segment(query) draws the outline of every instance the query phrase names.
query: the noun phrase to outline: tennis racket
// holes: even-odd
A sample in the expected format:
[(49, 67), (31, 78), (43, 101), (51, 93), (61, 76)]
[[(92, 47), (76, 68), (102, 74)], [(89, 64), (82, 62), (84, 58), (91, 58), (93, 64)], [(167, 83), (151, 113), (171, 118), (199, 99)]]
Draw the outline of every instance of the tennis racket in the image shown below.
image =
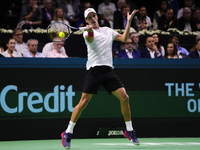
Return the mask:
[(58, 38), (60, 38), (62, 42), (63, 41), (64, 41), (70, 37), (70, 35), (77, 31), (82, 30), (83, 30), (87, 27), (83, 27), (77, 28), (73, 27), (62, 22), (54, 22), (50, 24), (47, 28), (47, 32), (49, 36), (49, 37), (52, 41), (56, 41), (53, 39)]

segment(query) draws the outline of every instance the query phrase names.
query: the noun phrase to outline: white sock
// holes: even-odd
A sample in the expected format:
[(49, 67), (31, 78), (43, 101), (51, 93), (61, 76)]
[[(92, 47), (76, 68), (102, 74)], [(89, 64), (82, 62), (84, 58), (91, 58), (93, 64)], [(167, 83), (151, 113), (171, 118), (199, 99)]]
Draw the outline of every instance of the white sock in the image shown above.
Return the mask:
[(127, 131), (132, 131), (133, 129), (132, 125), (132, 121), (127, 121), (129, 122), (125, 122)]
[(76, 123), (70, 121), (66, 130), (66, 133), (72, 133), (73, 135), (73, 130)]

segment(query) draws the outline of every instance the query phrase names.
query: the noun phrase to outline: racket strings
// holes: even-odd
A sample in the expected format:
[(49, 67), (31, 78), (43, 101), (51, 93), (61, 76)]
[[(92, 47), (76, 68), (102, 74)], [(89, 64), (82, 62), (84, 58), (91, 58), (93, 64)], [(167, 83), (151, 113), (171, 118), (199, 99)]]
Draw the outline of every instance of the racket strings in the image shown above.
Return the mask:
[[(54, 23), (52, 23), (47, 29), (48, 34), (50, 39), (51, 39), (53, 42), (55, 38), (62, 38), (64, 40), (68, 37), (69, 33), (70, 35), (72, 31), (71, 30), (68, 26), (62, 23), (56, 22)], [(61, 35), (63, 35), (62, 37), (58, 34), (60, 33), (62, 32), (65, 33)]]

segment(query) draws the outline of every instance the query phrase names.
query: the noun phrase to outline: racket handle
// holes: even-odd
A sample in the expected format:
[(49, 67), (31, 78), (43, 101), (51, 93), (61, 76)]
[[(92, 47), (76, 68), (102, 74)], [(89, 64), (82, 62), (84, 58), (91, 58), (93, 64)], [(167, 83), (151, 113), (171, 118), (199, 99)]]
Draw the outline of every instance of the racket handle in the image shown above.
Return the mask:
[(80, 27), (79, 30), (85, 30), (87, 28), (85, 27)]

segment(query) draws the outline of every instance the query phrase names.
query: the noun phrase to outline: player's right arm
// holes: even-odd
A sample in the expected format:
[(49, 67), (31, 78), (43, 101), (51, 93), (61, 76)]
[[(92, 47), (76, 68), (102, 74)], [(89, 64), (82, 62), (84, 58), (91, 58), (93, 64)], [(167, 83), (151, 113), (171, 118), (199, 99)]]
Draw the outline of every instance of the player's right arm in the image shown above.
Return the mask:
[(92, 25), (87, 25), (85, 31), (88, 31), (88, 35), (85, 35), (85, 39), (90, 43), (92, 43), (94, 39), (94, 33), (92, 27)]

